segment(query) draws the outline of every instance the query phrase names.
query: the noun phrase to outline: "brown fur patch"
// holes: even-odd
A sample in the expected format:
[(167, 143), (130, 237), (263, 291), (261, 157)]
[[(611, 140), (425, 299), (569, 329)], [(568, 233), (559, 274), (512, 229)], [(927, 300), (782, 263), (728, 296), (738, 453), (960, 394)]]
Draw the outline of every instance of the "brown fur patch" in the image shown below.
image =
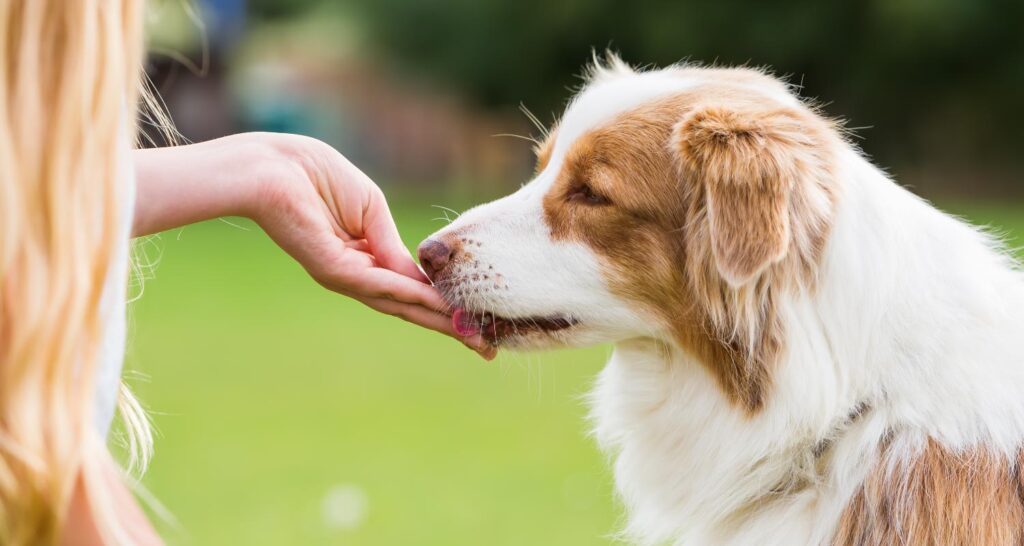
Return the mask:
[[(786, 256), (790, 243), (789, 195), (799, 175), (787, 149), (793, 145), (780, 133), (787, 131), (799, 132), (799, 120), (785, 112), (750, 109), (744, 113), (730, 108), (710, 106), (697, 109), (677, 126), (676, 132), (685, 167), (701, 182), (705, 192), (705, 204), (709, 220), (713, 254), (724, 277), (736, 286), (744, 284), (768, 267)], [(791, 129), (787, 125), (796, 125), (795, 131)]]
[(1015, 461), (980, 448), (962, 452), (954, 452), (930, 440), (921, 452), (908, 461), (891, 460), (897, 456), (888, 445), (882, 447), (882, 458), (844, 512), (832, 542), (832, 546), (1018, 546), (1024, 542), (1024, 505), (1021, 494), (1020, 456)]
[[(752, 413), (764, 406), (774, 366), (784, 351), (782, 326), (776, 311), (775, 293), (804, 280), (810, 284), (828, 233), (835, 191), (828, 187), (829, 144), (840, 139), (826, 121), (803, 109), (786, 108), (726, 80), (641, 106), (580, 137), (567, 153), (557, 180), (544, 199), (545, 216), (555, 238), (583, 241), (608, 261), (610, 286), (618, 295), (649, 308), (669, 326), (678, 344), (704, 362), (732, 400)], [(584, 185), (612, 204), (593, 205), (568, 199)], [(744, 271), (745, 283), (728, 283), (718, 266), (724, 259), (730, 271)], [(799, 139), (789, 132), (798, 127), (806, 136)]]
[(556, 138), (557, 130), (551, 128), (545, 135), (544, 140), (536, 145), (533, 150), (536, 156), (535, 174), (539, 174), (546, 167), (550, 160)]

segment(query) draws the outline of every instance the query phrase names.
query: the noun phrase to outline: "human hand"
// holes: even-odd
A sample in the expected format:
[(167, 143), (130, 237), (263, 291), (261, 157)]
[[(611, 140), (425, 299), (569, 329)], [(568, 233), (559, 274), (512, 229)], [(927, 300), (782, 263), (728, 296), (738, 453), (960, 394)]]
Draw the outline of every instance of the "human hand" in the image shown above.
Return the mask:
[(327, 288), (355, 299), (376, 310), (442, 333), (458, 339), (487, 359), (492, 359), (496, 351), (478, 335), (463, 340), (454, 329), (450, 316), (445, 312), (449, 307), (415, 263), (400, 237), (383, 193), (367, 176), (333, 148), (315, 139), (293, 135), (253, 134), (250, 138), (266, 139), (279, 156), (277, 164), (258, 177), (258, 195), (254, 218), (273, 240), (300, 263), (316, 281)]
[[(224, 214), (252, 217), (279, 246), (300, 263), (313, 278), (326, 288), (353, 298), (374, 309), (458, 339), (489, 361), (496, 353), (478, 334), (466, 339), (458, 335), (447, 312), (448, 306), (422, 273), (401, 240), (383, 193), (369, 178), (333, 148), (313, 138), (296, 135), (268, 133), (245, 133), (182, 148), (136, 151), (136, 169), (139, 179), (139, 198), (136, 207), (135, 234), (149, 233)], [(189, 173), (168, 174), (183, 164), (188, 164)]]

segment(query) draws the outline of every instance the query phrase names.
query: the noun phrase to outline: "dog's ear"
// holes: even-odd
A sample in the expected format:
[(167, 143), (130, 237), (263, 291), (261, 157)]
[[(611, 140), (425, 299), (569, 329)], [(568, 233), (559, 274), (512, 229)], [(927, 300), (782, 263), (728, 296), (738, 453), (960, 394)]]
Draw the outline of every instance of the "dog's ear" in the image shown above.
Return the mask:
[(789, 252), (792, 240), (791, 197), (801, 175), (802, 161), (813, 145), (809, 136), (801, 131), (801, 113), (783, 107), (767, 108), (761, 105), (702, 105), (689, 110), (675, 127), (672, 144), (679, 156), (685, 183), (702, 195), (711, 239), (711, 249), (719, 274), (732, 286), (740, 286), (753, 281), (772, 265), (782, 260)]

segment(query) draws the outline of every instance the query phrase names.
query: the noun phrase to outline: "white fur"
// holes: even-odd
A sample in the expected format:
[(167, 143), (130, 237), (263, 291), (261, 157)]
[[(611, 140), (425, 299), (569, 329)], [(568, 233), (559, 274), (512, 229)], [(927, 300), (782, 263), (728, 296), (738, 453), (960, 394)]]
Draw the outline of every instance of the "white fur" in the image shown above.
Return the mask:
[[(614, 116), (645, 102), (695, 84), (669, 70), (636, 74), (620, 67), (611, 74), (599, 75), (568, 107), (547, 169), (515, 194), (467, 212), (440, 234), (457, 233), (481, 244), (473, 249), (480, 263), (460, 273), (460, 288), (474, 304), (510, 317), (567, 314), (580, 320), (580, 326), (548, 336), (539, 334), (521, 341), (522, 347), (616, 341), (615, 350), (592, 395), (596, 435), (602, 447), (615, 455), (615, 482), (628, 511), (627, 537), (644, 544), (795, 546), (828, 544), (840, 515), (877, 456), (883, 435), (893, 433), (890, 451), (910, 458), (929, 436), (952, 449), (983, 445), (1014, 458), (1024, 438), (1024, 277), (992, 237), (944, 213), (898, 186), (851, 148), (840, 150), (835, 182), (840, 186), (837, 210), (815, 294), (785, 294), (778, 303), (786, 333), (787, 351), (763, 410), (750, 418), (729, 401), (704, 366), (651, 326), (656, 322), (609, 291), (601, 259), (584, 244), (553, 241), (544, 221), (541, 203), (572, 141)], [(752, 505), (786, 477), (805, 477), (812, 485), (775, 501)], [(828, 437), (835, 441), (828, 467), (821, 474), (808, 458), (811, 448)], [(509, 290), (492, 290), (468, 278), (483, 269), (501, 273)], [(793, 106), (799, 100), (775, 87), (752, 89)], [(846, 423), (859, 406), (871, 408), (859, 419)]]

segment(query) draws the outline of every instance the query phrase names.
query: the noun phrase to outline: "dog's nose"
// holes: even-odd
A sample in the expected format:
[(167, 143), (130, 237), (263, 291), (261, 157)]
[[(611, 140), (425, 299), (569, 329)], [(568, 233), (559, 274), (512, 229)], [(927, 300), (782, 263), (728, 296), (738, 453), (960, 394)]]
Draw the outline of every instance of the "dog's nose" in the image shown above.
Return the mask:
[(440, 274), (451, 260), (453, 253), (452, 249), (448, 245), (441, 241), (434, 239), (427, 239), (420, 244), (418, 248), (418, 256), (422, 267), (427, 276), (432, 282), (436, 281), (437, 275)]

